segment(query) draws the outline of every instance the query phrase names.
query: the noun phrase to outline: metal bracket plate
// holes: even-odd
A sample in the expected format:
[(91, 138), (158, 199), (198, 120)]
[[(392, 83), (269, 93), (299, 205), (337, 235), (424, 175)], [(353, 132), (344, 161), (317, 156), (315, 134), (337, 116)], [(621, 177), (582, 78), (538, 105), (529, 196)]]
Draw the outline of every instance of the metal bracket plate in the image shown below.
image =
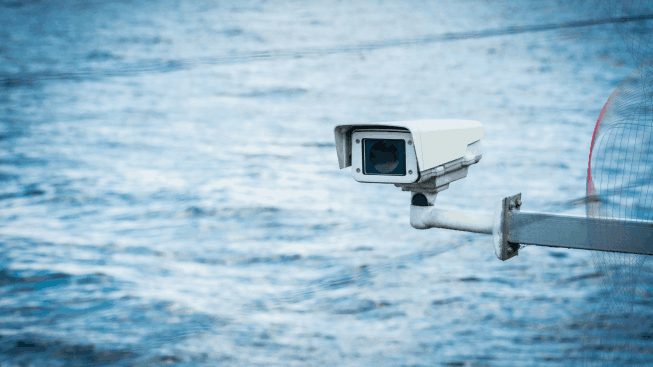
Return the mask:
[(504, 261), (518, 255), (519, 243), (508, 242), (509, 234), (509, 230), (512, 226), (512, 210), (519, 210), (521, 205), (521, 193), (518, 194), (505, 198), (500, 202), (495, 215), (495, 220), (493, 232), (494, 236), (495, 254), (500, 260)]

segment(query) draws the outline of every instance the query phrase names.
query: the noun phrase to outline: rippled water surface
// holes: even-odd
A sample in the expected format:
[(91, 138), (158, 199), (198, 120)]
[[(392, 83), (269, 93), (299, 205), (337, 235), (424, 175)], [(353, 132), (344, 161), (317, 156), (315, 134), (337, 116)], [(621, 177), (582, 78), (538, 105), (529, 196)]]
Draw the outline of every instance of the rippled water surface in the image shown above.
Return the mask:
[(590, 252), (528, 247), (506, 263), (496, 259), (489, 236), (437, 230), (418, 231), (409, 226), (409, 195), (390, 185), (359, 184), (338, 167), (333, 141), (333, 126), (344, 123), (432, 118), (472, 118), (484, 123), (483, 158), (466, 179), (454, 183), (438, 197), (438, 205), (489, 211), (500, 198), (522, 191), (525, 210), (543, 210), (584, 194), (590, 140), (596, 118), (611, 92), (635, 65), (610, 25), (432, 42), (428, 36), (538, 24), (559, 23), (602, 16), (592, 4), (461, 1), (457, 2), (309, 2), (244, 1), (220, 2), (4, 1), (0, 3), (0, 319), (0, 365), (179, 365), (516, 366), (575, 365), (584, 355), (580, 321), (602, 295), (597, 286), (603, 274), (595, 272)]

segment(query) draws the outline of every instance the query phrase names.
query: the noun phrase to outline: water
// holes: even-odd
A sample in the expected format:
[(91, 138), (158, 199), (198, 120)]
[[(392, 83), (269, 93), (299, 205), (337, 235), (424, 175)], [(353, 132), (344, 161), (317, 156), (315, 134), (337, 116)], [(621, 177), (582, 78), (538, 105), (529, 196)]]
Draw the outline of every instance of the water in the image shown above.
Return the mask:
[(417, 231), (409, 226), (409, 195), (392, 186), (355, 183), (347, 170), (338, 170), (332, 127), (342, 123), (430, 118), (471, 118), (484, 123), (483, 160), (438, 197), (438, 205), (469, 209), (491, 209), (500, 198), (522, 191), (525, 210), (541, 210), (584, 194), (591, 134), (598, 114), (613, 89), (635, 67), (618, 34), (609, 25), (445, 42), (417, 42), (394, 45), (388, 40), (412, 40), (429, 35), (578, 20), (601, 16), (592, 4), (500, 2), (313, 2), (305, 4), (249, 1), (231, 2), (22, 2), (3, 2), (0, 14), (0, 181), (0, 365), (207, 365), (550, 366), (578, 364), (584, 357), (581, 322), (601, 295), (590, 252), (529, 247), (507, 262), (496, 260), (490, 237), (442, 230)]

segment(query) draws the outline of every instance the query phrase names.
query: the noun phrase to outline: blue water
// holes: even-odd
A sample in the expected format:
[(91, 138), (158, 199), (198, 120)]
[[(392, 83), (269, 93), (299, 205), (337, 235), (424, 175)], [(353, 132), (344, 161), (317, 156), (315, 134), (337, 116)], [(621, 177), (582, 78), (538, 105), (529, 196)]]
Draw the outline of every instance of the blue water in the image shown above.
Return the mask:
[(484, 123), (483, 160), (438, 197), (438, 205), (490, 211), (497, 200), (521, 191), (526, 210), (550, 210), (555, 204), (584, 195), (590, 142), (596, 118), (613, 89), (635, 66), (619, 35), (608, 25), (439, 42), (429, 42), (425, 36), (536, 24), (557, 23), (603, 16), (594, 5), (577, 2), (527, 4), (510, 0), (503, 2), (388, 2), (162, 1), (149, 4), (129, 1), (3, 1), (0, 8), (0, 366), (78, 365), (391, 366), (541, 366), (578, 365), (587, 355), (580, 323), (602, 295), (590, 252), (528, 247), (506, 263), (496, 259), (489, 236), (437, 230), (417, 231), (409, 225), (409, 195), (391, 185), (357, 184), (346, 170), (339, 171), (332, 132), (337, 124), (429, 118), (464, 118)]

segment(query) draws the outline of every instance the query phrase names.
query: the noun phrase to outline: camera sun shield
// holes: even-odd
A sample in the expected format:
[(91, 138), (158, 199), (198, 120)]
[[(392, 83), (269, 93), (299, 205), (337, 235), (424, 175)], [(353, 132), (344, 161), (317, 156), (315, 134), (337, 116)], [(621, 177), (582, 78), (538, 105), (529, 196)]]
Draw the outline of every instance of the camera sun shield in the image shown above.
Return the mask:
[(382, 130), (358, 130), (351, 133), (352, 155), (352, 175), (355, 180), (360, 182), (381, 183), (411, 183), (419, 180), (419, 174), (413, 139), (410, 132)]

